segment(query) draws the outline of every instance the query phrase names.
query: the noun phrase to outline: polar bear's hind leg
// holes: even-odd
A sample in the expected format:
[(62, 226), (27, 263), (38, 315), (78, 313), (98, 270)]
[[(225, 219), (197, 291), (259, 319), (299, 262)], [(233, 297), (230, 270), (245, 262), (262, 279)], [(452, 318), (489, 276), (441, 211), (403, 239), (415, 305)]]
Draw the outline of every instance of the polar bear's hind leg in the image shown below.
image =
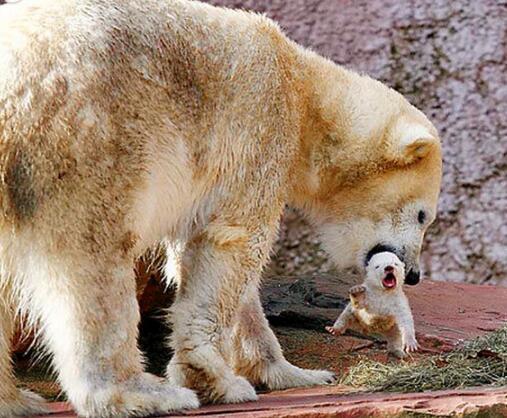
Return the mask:
[(238, 321), (234, 328), (234, 345), (233, 356), (234, 368), (238, 374), (243, 375), (253, 383), (266, 385), (270, 390), (277, 390), (298, 387), (321, 385), (331, 383), (335, 380), (333, 373), (325, 370), (317, 370), (303, 369), (293, 365), (286, 360), (276, 336), (271, 329), (262, 309), (256, 283), (250, 283), (248, 291), (244, 293), (249, 296), (241, 307), (238, 317)]
[(4, 284), (0, 278), (0, 383), (0, 418), (8, 418), (19, 416), (29, 416), (46, 412), (43, 399), (37, 395), (27, 390), (21, 390), (16, 387), (16, 381), (14, 377), (12, 364), (10, 355), (12, 338), (14, 329), (14, 317), (10, 302), (10, 296), (6, 294), (5, 282)]
[(28, 309), (38, 314), (42, 326), (44, 340), (53, 355), (53, 362), (62, 386), (80, 416), (96, 417), (144, 416), (152, 414), (161, 414), (176, 410), (199, 407), (196, 395), (188, 389), (173, 387), (162, 379), (144, 372), (142, 355), (137, 346), (139, 311), (136, 298), (134, 273), (130, 260), (82, 254), (79, 259), (73, 259), (65, 265), (49, 265), (46, 261), (30, 266), (40, 276), (31, 280), (32, 274), (28, 274), (23, 287), (32, 295)]

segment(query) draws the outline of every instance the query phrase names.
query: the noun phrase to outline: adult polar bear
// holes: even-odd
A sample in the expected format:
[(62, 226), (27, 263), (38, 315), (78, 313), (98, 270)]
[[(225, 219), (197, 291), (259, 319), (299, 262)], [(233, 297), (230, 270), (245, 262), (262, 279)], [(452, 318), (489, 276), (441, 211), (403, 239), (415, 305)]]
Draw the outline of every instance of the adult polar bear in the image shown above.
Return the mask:
[[(16, 314), (26, 314), (40, 326), (43, 341), (52, 354), (61, 384), (80, 415), (94, 417), (141, 415), (198, 406), (192, 387), (208, 400), (231, 402), (256, 399), (252, 383), (263, 383), (271, 389), (325, 383), (332, 376), (329, 372), (303, 370), (288, 364), (263, 314), (258, 293), (261, 270), (267, 260), (285, 202), (304, 210), (321, 231), (328, 250), (339, 266), (362, 265), (371, 254), (390, 248), (406, 262), (410, 283), (418, 280), (418, 257), (424, 231), (434, 217), (441, 176), (441, 153), (437, 132), (425, 116), (395, 92), (376, 81), (344, 69), (288, 40), (273, 22), (261, 16), (182, 0), (25, 0), (0, 7), (0, 302), (0, 416), (27, 414), (41, 407), (37, 395), (16, 389), (9, 357), (9, 343)], [(180, 287), (172, 311), (174, 356), (164, 380), (145, 373), (136, 340), (139, 317), (132, 260), (152, 244), (165, 239)]]

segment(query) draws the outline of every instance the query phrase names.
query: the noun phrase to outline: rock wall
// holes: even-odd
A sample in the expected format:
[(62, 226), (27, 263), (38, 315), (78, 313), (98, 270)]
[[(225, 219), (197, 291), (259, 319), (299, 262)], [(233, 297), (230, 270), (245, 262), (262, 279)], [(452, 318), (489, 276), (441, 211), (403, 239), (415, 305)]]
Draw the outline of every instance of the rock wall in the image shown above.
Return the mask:
[[(440, 130), (444, 151), (444, 178), (438, 220), (428, 233), (422, 260), (427, 276), (435, 279), (479, 283), (507, 283), (507, 1), (503, 0), (294, 0), (210, 0), (211, 3), (259, 11), (278, 21), (290, 37), (343, 65), (378, 78), (407, 96), (409, 100), (428, 114)], [(299, 274), (327, 271), (330, 265), (307, 224), (291, 211), (287, 215), (277, 253), (271, 266), (274, 273)]]

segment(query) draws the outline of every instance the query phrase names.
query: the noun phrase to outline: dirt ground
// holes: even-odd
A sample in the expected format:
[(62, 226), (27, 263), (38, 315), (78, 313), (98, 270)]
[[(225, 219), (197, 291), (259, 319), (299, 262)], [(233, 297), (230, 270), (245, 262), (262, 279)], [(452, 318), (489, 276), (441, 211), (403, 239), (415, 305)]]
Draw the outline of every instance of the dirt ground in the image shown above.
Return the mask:
[[(286, 327), (274, 327), (287, 359), (300, 367), (331, 370), (336, 373), (338, 380), (347, 372), (348, 368), (355, 364), (362, 358), (367, 357), (383, 362), (398, 361), (387, 356), (384, 345), (375, 343), (370, 340), (346, 336), (340, 337), (335, 337), (323, 331)], [(65, 400), (65, 396), (60, 392), (60, 388), (52, 374), (47, 360), (41, 360), (34, 365), (30, 355), (24, 356), (18, 355), (16, 359), (17, 373), (22, 385), (35, 391), (50, 400)], [(163, 373), (164, 366), (170, 357), (170, 353), (164, 346), (164, 327), (161, 322), (155, 319), (143, 322), (142, 327), (146, 332), (149, 328), (150, 334), (143, 333), (141, 343), (148, 355), (148, 370), (159, 375)], [(411, 361), (417, 360), (426, 353), (415, 354)]]

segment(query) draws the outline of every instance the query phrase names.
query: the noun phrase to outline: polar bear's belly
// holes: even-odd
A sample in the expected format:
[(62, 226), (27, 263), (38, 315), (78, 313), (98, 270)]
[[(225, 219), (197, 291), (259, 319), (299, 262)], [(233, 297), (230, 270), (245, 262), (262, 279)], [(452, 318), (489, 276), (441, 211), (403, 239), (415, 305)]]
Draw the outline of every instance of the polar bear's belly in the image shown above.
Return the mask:
[(162, 149), (151, 149), (151, 156), (143, 186), (136, 193), (132, 212), (130, 217), (133, 230), (139, 238), (139, 250), (141, 251), (167, 237), (177, 235), (179, 229), (184, 229), (188, 219), (195, 215), (201, 191), (194, 181), (193, 169), (187, 156), (187, 149), (183, 140), (175, 138), (169, 146)]

